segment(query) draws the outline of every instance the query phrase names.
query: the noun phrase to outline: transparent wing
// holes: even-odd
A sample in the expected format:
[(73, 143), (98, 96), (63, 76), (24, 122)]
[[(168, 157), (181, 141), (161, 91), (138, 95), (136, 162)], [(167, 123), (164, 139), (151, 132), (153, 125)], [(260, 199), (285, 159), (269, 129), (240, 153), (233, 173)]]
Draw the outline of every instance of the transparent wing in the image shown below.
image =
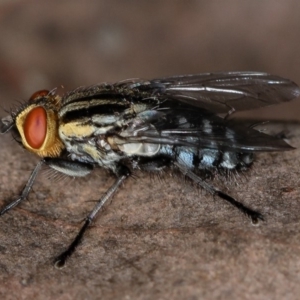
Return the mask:
[(264, 151), (281, 151), (288, 150), (293, 148), (281, 139), (264, 133), (242, 124), (226, 120), (204, 109), (198, 108), (194, 108), (186, 104), (182, 104), (171, 108), (161, 107), (156, 112), (150, 111), (143, 116), (133, 121), (125, 131), (121, 134), (125, 138), (120, 142), (124, 144), (131, 143), (143, 143), (167, 145), (184, 146), (194, 148), (200, 148), (215, 149), (225, 151), (239, 151), (243, 152)]
[(231, 121), (219, 117), (215, 114), (227, 114), (233, 111), (243, 111), (290, 101), (300, 95), (299, 87), (293, 81), (276, 76), (259, 72), (223, 72), (178, 76), (148, 81), (132, 80), (121, 82), (118, 85), (131, 89), (136, 89), (161, 100), (157, 108), (157, 113), (152, 116), (150, 122), (147, 117), (139, 126), (134, 125), (135, 130), (127, 134), (124, 142), (129, 143), (143, 142), (147, 143), (177, 145), (192, 147), (240, 151), (276, 151), (292, 149), (287, 143), (280, 139), (255, 130), (247, 123)]
[(152, 91), (153, 96), (174, 100), (186, 103), (190, 105), (207, 109), (217, 114), (225, 114), (231, 111), (241, 111), (253, 109), (289, 101), (300, 95), (300, 89), (295, 83), (287, 79), (265, 73), (255, 72), (222, 72), (218, 73), (209, 73), (190, 75), (177, 76), (147, 81), (134, 80), (118, 83), (131, 88), (136, 88), (142, 91)]

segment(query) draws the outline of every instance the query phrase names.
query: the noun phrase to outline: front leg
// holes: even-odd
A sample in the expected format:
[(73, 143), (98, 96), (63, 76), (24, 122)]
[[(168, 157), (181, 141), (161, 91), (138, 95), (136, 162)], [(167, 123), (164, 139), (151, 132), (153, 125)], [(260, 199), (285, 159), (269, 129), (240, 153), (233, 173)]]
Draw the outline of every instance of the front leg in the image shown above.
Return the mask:
[(76, 248), (81, 242), (85, 232), (96, 216), (97, 214), (107, 201), (116, 193), (120, 186), (131, 174), (130, 170), (126, 167), (121, 165), (117, 167), (116, 173), (117, 177), (114, 183), (98, 201), (92, 211), (87, 216), (83, 225), (78, 233), (75, 238), (65, 251), (56, 258), (54, 263), (56, 268), (60, 268), (64, 267), (67, 260), (74, 252)]
[(80, 177), (88, 175), (93, 169), (93, 165), (88, 164), (59, 158), (45, 158), (40, 160), (32, 172), (29, 178), (20, 195), (17, 199), (13, 201), (3, 208), (0, 212), (0, 216), (4, 214), (16, 206), (25, 199), (26, 199), (28, 195), (31, 190), (35, 180), (40, 170), (44, 164), (57, 171), (70, 176)]
[(31, 190), (35, 180), (45, 160), (41, 159), (34, 169), (31, 174), (19, 197), (18, 198), (7, 205), (0, 211), (0, 216), (4, 214), (16, 206), (25, 199), (26, 199), (30, 191)]

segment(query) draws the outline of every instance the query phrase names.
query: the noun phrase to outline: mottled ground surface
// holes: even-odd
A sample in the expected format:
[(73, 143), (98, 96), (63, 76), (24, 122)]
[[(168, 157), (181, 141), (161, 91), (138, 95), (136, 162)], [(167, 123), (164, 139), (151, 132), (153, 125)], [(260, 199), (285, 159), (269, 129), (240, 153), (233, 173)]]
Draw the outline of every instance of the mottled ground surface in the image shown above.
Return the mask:
[[(130, 179), (99, 216), (64, 269), (58, 270), (53, 267), (53, 260), (69, 243), (81, 226), (81, 222), (94, 205), (94, 201), (112, 184), (113, 178), (101, 170), (83, 180), (47, 180), (47, 172), (40, 176), (28, 200), (0, 219), (0, 295), (2, 299), (251, 299), (297, 299), (300, 291), (300, 222), (299, 149), (284, 153), (259, 154), (251, 171), (233, 178), (223, 185), (221, 177), (215, 183), (244, 203), (262, 213), (266, 221), (255, 227), (251, 222), (228, 204), (190, 186), (182, 180), (167, 175), (160, 180), (139, 175), (136, 179)], [(300, 5), (296, 0), (279, 3), (227, 1), (225, 6), (218, 1), (147, 2), (129, 1), (111, 1), (105, 5), (90, 1), (88, 6), (75, 1), (53, 2), (47, 4), (24, 5), (17, 1), (0, 3), (0, 105), (10, 107), (19, 100), (27, 99), (34, 90), (64, 86), (66, 90), (79, 86), (134, 77), (150, 78), (175, 74), (228, 70), (258, 70), (277, 74), (292, 79), (300, 85)], [(37, 159), (18, 146), (9, 135), (0, 137), (0, 206), (8, 203), (23, 187)], [(299, 103), (272, 110), (271, 117), (277, 118), (284, 115), (287, 120), (299, 119)], [(300, 146), (299, 129), (293, 128), (290, 144)]]

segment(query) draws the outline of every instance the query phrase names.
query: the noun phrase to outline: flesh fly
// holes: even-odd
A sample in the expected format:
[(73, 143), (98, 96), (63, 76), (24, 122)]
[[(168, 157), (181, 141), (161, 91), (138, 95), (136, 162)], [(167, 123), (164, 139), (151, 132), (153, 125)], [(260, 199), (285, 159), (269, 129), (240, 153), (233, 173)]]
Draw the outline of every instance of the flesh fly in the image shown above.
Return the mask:
[(41, 158), (31, 174), (20, 195), (0, 211), (2, 215), (26, 199), (42, 166), (46, 165), (58, 172), (75, 177), (84, 177), (98, 167), (108, 169), (116, 178), (115, 182), (100, 199), (86, 218), (83, 226), (67, 250), (56, 258), (56, 267), (62, 267), (81, 241), (85, 232), (107, 200), (113, 196), (124, 181), (130, 177), (136, 170), (153, 173), (168, 170), (180, 172), (198, 186), (231, 204), (251, 219), (254, 223), (263, 220), (263, 216), (206, 181), (205, 174), (226, 171), (248, 169), (253, 162), (255, 152), (289, 150), (294, 149), (281, 139), (258, 131), (242, 121), (236, 122), (229, 117), (232, 113), (276, 104), (292, 100), (300, 94), (300, 90), (296, 84), (280, 77), (258, 72), (226, 72), (180, 76), (146, 81), (137, 79), (124, 81), (113, 84), (104, 84), (78, 88), (62, 96), (57, 95), (55, 91), (38, 91), (25, 103), (7, 117), (2, 119), (1, 132), (14, 131), (23, 147)]

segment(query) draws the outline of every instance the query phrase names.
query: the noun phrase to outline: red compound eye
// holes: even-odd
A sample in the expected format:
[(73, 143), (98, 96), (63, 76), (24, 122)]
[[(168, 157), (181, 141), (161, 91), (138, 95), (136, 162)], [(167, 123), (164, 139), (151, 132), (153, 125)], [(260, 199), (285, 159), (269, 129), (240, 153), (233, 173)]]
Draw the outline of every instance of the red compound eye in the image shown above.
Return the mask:
[(47, 96), (49, 93), (49, 91), (47, 90), (40, 90), (36, 92), (32, 94), (33, 95), (29, 98), (29, 102), (34, 102), (36, 99)]
[(47, 131), (47, 115), (45, 109), (42, 107), (36, 107), (29, 112), (25, 120), (24, 125), (24, 133), (26, 140), (30, 147), (34, 148), (35, 149), (39, 149), (42, 145), (45, 139)]

